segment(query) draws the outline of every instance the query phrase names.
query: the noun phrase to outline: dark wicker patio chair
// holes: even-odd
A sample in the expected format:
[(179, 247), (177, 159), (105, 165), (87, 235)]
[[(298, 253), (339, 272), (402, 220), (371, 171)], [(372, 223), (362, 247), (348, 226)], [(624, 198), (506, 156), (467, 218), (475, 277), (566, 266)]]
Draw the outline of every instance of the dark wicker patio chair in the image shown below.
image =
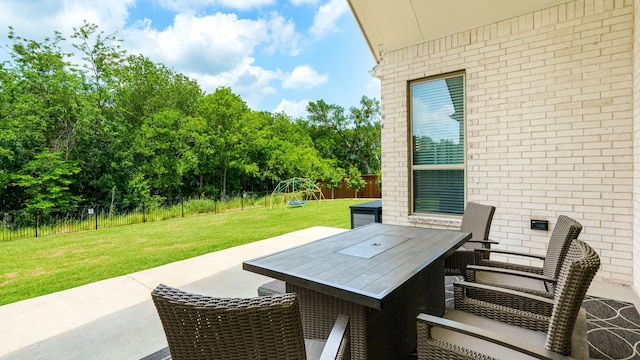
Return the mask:
[(490, 249), (491, 244), (497, 244), (497, 242), (488, 239), (492, 221), (496, 207), (472, 202), (468, 202), (464, 211), (462, 220), (461, 229), (463, 231), (472, 233), (472, 237), (461, 247), (451, 255), (445, 259), (445, 263), (444, 267), (445, 275), (465, 275), (465, 270), (467, 266), (476, 263), (476, 258), (475, 249)]
[[(586, 321), (581, 306), (588, 288), (600, 265), (600, 258), (591, 247), (579, 240), (573, 240), (561, 269), (554, 300), (529, 294), (519, 293), (524, 297), (528, 297), (531, 302), (539, 301), (552, 304), (553, 308), (549, 317), (512, 308), (462, 297), (460, 291), (456, 291), (456, 310), (448, 311), (443, 318), (422, 314), (418, 315), (418, 359), (588, 359), (588, 345), (586, 331)], [(515, 292), (508, 289), (496, 289), (496, 291)]]
[[(471, 265), (467, 267), (466, 274), (467, 281), (507, 288), (547, 297), (552, 299), (554, 290), (563, 260), (566, 255), (569, 246), (572, 240), (577, 238), (582, 229), (581, 223), (569, 217), (560, 215), (552, 233), (547, 248), (546, 255), (539, 255), (493, 249), (476, 249), (476, 260), (479, 265)], [(486, 254), (501, 254), (543, 260), (543, 266), (539, 267), (489, 260)]]
[(163, 326), (173, 360), (222, 359), (350, 359), (349, 326), (349, 316), (339, 315), (328, 339), (312, 340), (304, 339), (298, 301), (295, 294), (289, 293), (280, 295), (249, 298), (217, 298), (188, 293), (162, 284), (152, 291), (152, 297)]

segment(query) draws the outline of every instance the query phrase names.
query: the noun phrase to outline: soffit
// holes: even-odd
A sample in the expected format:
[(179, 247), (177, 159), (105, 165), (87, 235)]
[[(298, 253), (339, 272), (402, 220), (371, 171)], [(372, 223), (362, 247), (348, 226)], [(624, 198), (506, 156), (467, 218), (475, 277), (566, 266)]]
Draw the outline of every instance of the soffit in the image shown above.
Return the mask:
[(377, 63), (382, 52), (393, 50), (474, 28), (546, 8), (568, 0), (347, 0)]

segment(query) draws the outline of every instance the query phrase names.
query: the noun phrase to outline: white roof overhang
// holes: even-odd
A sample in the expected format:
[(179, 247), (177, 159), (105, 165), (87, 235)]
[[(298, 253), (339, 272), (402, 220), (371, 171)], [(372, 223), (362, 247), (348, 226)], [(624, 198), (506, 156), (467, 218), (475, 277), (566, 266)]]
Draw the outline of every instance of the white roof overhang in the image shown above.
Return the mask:
[(444, 36), (475, 28), (535, 11), (568, 1), (569, 0), (347, 0), (351, 10), (354, 15), (376, 61), (379, 62), (381, 54), (386, 51), (391, 51)]

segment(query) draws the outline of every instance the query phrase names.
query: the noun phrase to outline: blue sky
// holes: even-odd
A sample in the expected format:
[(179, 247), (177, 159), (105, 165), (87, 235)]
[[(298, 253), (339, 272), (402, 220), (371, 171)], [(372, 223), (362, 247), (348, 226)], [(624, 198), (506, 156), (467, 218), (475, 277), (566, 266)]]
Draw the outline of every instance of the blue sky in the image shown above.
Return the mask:
[[(319, 99), (345, 107), (358, 106), (363, 95), (380, 99), (380, 83), (367, 73), (376, 64), (345, 0), (120, 0), (100, 1), (72, 0), (0, 0), (0, 45), (11, 44), (7, 38), (8, 27), (12, 26), (18, 36), (39, 41), (57, 31), (68, 37), (86, 21), (97, 24), (105, 34), (116, 32), (128, 53), (145, 55), (155, 62), (161, 63), (197, 81), (205, 92), (212, 92), (219, 86), (227, 86), (242, 97), (253, 110), (282, 111), (296, 117), (304, 117), (306, 104)], [(0, 50), (0, 61), (8, 59), (6, 51)]]

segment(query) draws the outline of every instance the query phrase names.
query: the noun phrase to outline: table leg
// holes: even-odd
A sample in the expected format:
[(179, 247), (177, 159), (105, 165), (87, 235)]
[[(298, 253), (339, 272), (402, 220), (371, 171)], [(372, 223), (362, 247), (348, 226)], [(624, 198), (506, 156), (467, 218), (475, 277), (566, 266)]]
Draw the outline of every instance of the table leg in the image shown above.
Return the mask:
[(405, 360), (416, 348), (417, 341), (416, 318), (419, 313), (427, 313), (440, 316), (445, 312), (444, 290), (443, 261), (435, 263), (400, 286), (383, 300), (383, 310), (377, 310), (287, 283), (287, 291), (298, 293), (305, 337), (314, 338), (327, 338), (338, 314), (346, 314), (350, 316), (352, 355), (352, 359), (373, 360), (377, 359), (386, 360)]

